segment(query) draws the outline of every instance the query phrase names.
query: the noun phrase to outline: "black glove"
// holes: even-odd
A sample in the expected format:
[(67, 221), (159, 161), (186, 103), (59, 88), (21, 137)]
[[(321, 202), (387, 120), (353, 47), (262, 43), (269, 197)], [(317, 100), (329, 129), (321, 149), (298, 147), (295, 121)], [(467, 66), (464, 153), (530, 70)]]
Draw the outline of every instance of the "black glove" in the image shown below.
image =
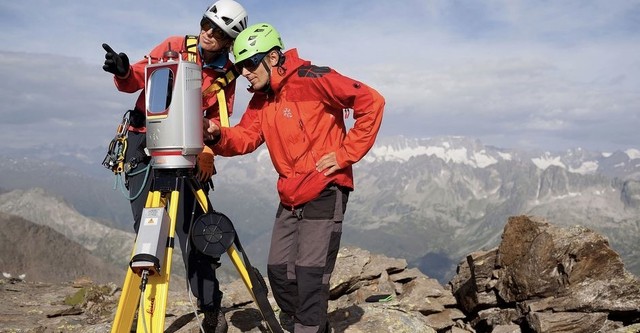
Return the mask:
[(107, 53), (105, 55), (105, 61), (102, 69), (119, 77), (126, 77), (128, 74), (130, 65), (128, 57), (125, 53), (117, 53), (107, 44), (103, 42), (102, 46)]

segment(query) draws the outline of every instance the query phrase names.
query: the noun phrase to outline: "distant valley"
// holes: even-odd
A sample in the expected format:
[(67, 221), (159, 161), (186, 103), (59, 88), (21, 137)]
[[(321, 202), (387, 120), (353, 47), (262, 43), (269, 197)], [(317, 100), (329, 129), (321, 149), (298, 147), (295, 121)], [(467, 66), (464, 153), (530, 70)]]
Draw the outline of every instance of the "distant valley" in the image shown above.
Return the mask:
[[(405, 258), (428, 275), (445, 281), (451, 277), (456, 264), (469, 252), (496, 246), (508, 216), (524, 214), (541, 216), (563, 225), (583, 225), (606, 235), (614, 248), (621, 254), (627, 268), (636, 275), (640, 274), (640, 193), (640, 151), (634, 149), (607, 153), (586, 151), (578, 148), (562, 152), (542, 152), (505, 149), (484, 145), (478, 141), (460, 137), (421, 139), (395, 137), (380, 139), (366, 157), (355, 166), (356, 191), (351, 195), (344, 227), (343, 244), (350, 244), (393, 257)], [(104, 153), (98, 149), (90, 151), (74, 151), (70, 148), (62, 155), (45, 160), (46, 154), (0, 150), (0, 154), (6, 156), (0, 162), (0, 188), (6, 192), (16, 189), (43, 188), (47, 194), (64, 200), (80, 213), (112, 228), (131, 233), (130, 209), (119, 189), (113, 190), (114, 179), (111, 173), (100, 165)], [(227, 214), (234, 223), (244, 245), (256, 265), (264, 265), (277, 198), (275, 187), (276, 176), (266, 151), (262, 150), (251, 155), (231, 158), (216, 157), (215, 191), (211, 195), (215, 209)], [(0, 196), (0, 205), (5, 213), (11, 213), (11, 205), (5, 201), (20, 199)], [(35, 211), (45, 209), (43, 199), (36, 199), (31, 209)]]

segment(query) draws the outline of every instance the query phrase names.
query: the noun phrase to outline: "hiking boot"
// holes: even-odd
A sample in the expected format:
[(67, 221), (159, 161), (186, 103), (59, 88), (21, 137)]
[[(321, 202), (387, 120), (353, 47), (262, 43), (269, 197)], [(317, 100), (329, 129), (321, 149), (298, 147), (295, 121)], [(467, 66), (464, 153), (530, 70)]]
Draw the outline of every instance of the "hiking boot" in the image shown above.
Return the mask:
[(202, 323), (205, 333), (227, 333), (228, 329), (228, 325), (225, 317), (223, 312), (219, 310), (208, 312), (204, 312), (204, 319)]
[(294, 321), (293, 316), (290, 315), (284, 312), (280, 312), (278, 317), (281, 327), (285, 330), (289, 332), (293, 332), (294, 330)]
[(326, 327), (325, 325), (324, 333), (332, 333), (334, 332), (331, 326), (330, 325), (329, 321), (326, 321)]

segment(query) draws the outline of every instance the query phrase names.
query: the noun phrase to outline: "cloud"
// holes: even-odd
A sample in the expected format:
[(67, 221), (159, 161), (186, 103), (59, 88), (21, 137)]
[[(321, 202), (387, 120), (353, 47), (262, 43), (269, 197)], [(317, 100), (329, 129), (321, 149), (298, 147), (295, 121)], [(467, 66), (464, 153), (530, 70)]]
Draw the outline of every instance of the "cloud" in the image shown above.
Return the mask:
[[(379, 90), (388, 102), (381, 135), (403, 134), (410, 136), (462, 135), (481, 139), (485, 143), (506, 147), (521, 146), (560, 149), (578, 146), (586, 148), (610, 150), (637, 146), (640, 123), (637, 110), (640, 100), (640, 23), (640, 4), (634, 1), (568, 1), (554, 2), (493, 0), (483, 1), (437, 0), (378, 1), (330, 0), (319, 4), (292, 0), (269, 3), (252, 0), (242, 2), (249, 12), (250, 22), (270, 22), (279, 30), (287, 48), (298, 48), (300, 55), (320, 65), (330, 65), (343, 74), (360, 80)], [(0, 118), (0, 138), (24, 145), (70, 140), (78, 136), (86, 138), (81, 144), (96, 145), (110, 139), (123, 112), (132, 105), (135, 97), (117, 92), (109, 75), (101, 70), (104, 53), (99, 44), (106, 41), (119, 52), (126, 52), (132, 60), (138, 59), (167, 36), (196, 33), (199, 18), (208, 3), (156, 1), (151, 11), (148, 2), (100, 1), (93, 0), (59, 5), (35, 12), (46, 5), (41, 0), (0, 3), (0, 73), (5, 78), (0, 95), (4, 103)], [(233, 122), (239, 118), (250, 96), (244, 91), (247, 81), (240, 78)]]
[(0, 83), (0, 95), (3, 102), (3, 110), (0, 114), (0, 142), (11, 147), (26, 147), (51, 143), (62, 143), (93, 147), (113, 136), (116, 124), (124, 111), (133, 103), (133, 97), (115, 93), (111, 76), (90, 66), (76, 58), (46, 54), (0, 52), (0, 76), (4, 78)]

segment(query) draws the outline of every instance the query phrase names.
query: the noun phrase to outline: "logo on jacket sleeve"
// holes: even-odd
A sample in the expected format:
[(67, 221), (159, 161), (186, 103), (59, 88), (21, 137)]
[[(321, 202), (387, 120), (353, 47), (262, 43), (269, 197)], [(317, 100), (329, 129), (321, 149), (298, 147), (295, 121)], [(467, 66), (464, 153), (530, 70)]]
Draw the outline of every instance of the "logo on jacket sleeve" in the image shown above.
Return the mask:
[(283, 116), (287, 118), (292, 118), (292, 112), (290, 108), (286, 107), (283, 111)]
[(331, 70), (329, 67), (323, 66), (322, 67), (314, 65), (311, 65), (307, 66), (303, 66), (299, 68), (297, 72), (300, 78), (301, 77), (306, 77), (315, 78), (322, 77), (322, 76), (331, 72)]

